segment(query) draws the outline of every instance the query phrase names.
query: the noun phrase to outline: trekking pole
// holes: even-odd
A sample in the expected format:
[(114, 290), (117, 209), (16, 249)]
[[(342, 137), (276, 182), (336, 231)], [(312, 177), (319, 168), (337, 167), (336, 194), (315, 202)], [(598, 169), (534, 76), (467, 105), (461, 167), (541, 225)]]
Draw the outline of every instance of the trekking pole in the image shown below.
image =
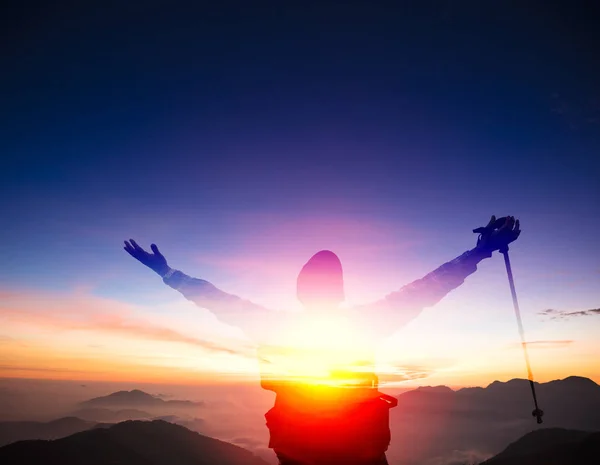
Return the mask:
[(538, 406), (537, 399), (531, 366), (528, 354), (527, 348), (521, 316), (515, 288), (514, 281), (508, 251), (508, 245), (502, 249), (498, 250), (503, 254), (510, 288), (512, 297), (513, 304), (519, 331), (527, 369), (528, 377), (534, 402), (535, 408), (532, 413), (532, 416), (536, 417), (538, 425), (542, 423), (542, 417), (544, 413)]
[[(532, 416), (536, 417), (538, 425), (542, 423), (542, 417), (544, 413), (538, 406), (537, 399), (531, 366), (528, 354), (524, 331), (518, 302), (514, 282), (508, 251), (508, 245), (498, 251), (503, 254), (515, 313), (516, 317), (527, 369), (528, 378), (532, 394), (535, 408), (532, 413)], [(473, 230), (474, 233), (484, 234), (486, 231), (499, 229), (506, 221), (507, 217), (497, 218), (494, 223), (485, 227), (481, 227)]]

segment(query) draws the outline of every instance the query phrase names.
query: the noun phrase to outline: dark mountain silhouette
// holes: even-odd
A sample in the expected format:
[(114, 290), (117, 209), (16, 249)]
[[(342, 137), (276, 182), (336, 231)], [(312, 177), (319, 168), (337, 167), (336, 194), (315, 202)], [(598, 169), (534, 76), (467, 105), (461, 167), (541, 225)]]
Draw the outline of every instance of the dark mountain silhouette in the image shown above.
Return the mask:
[(20, 421), (0, 422), (0, 446), (18, 441), (32, 439), (56, 439), (61, 438), (83, 431), (93, 428), (97, 423), (86, 421), (73, 417), (66, 417), (48, 422)]
[(528, 379), (515, 379), (505, 382), (496, 381), (485, 387), (466, 388), (453, 391), (444, 386), (421, 388), (398, 395), (398, 407), (391, 410), (390, 415), (393, 437), (389, 450), (390, 462), (424, 464), (426, 459), (450, 457), (451, 452), (462, 451), (483, 459), (497, 454), (508, 444), (516, 438), (540, 428), (561, 428), (588, 431), (600, 431), (600, 386), (590, 379), (572, 376), (565, 379), (535, 384), (540, 407), (545, 411), (544, 423), (539, 427), (530, 413), (534, 408)]
[(595, 433), (557, 428), (539, 430), (527, 434), (510, 445), (503, 451), (494, 457), (482, 463), (481, 465), (597, 465), (600, 461), (600, 432)]
[[(495, 381), (485, 388), (465, 388), (455, 391), (443, 386), (421, 388), (401, 394), (398, 398), (399, 402), (398, 410), (419, 413), (440, 413), (480, 417), (490, 420), (526, 419), (530, 417), (533, 406), (529, 381), (522, 379), (514, 379), (507, 382)], [(545, 425), (588, 430), (600, 430), (600, 415), (596, 412), (600, 411), (600, 386), (590, 379), (572, 376), (567, 378), (546, 383), (536, 383), (536, 390), (540, 406), (547, 412), (544, 418)]]
[(140, 421), (127, 421), (108, 428), (85, 431), (65, 438), (52, 441), (21, 441), (0, 448), (0, 463), (15, 465), (30, 465), (44, 463), (66, 465), (102, 465), (111, 464), (146, 465), (265, 465), (268, 463), (243, 448), (192, 432), (181, 426), (158, 420), (150, 422)]
[(201, 402), (195, 402), (183, 400), (172, 400), (166, 401), (158, 397), (151, 395), (140, 390), (134, 390), (130, 391), (119, 391), (106, 396), (94, 398), (86, 401), (80, 404), (83, 408), (129, 408), (161, 408), (166, 407), (179, 409), (184, 408), (199, 407), (205, 404)]
[(129, 420), (149, 419), (153, 417), (154, 415), (144, 411), (136, 409), (111, 410), (106, 408), (86, 408), (75, 411), (71, 415), (84, 420), (98, 422), (117, 423)]
[(450, 388), (446, 386), (440, 385), (442, 386), (422, 386), (418, 387), (414, 390), (408, 391), (406, 392), (421, 392), (442, 394), (453, 393), (454, 391)]

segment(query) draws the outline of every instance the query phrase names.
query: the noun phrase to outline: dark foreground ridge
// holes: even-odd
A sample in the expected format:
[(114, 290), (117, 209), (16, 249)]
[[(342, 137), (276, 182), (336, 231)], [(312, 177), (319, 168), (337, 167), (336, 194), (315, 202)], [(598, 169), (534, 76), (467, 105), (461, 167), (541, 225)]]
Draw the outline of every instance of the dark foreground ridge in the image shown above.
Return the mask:
[(596, 465), (600, 463), (600, 432), (589, 432), (556, 428), (536, 430), (529, 433), (510, 445), (503, 451), (494, 457), (482, 463), (481, 465)]
[(267, 465), (267, 463), (243, 448), (193, 432), (183, 427), (159, 420), (149, 422), (141, 421), (127, 421), (105, 429), (95, 429), (78, 433), (68, 437), (52, 441), (37, 440), (16, 442), (0, 448), (0, 463), (15, 465), (53, 464), (68, 465), (103, 465), (110, 464), (147, 465)]
[(93, 428), (98, 423), (83, 420), (75, 417), (65, 417), (48, 422), (18, 421), (0, 422), (0, 447), (18, 441), (32, 439), (43, 439), (48, 440), (61, 438)]

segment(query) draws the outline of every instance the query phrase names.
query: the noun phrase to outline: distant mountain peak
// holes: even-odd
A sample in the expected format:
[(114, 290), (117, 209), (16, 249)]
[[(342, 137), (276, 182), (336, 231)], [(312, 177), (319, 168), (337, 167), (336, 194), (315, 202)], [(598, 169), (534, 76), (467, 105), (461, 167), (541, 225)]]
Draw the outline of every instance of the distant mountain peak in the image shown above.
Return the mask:
[[(589, 378), (580, 376), (573, 375), (562, 379), (553, 380), (548, 382), (541, 382), (533, 381), (537, 385), (541, 385), (563, 383), (577, 383), (581, 385), (600, 386), (595, 382)], [(520, 378), (514, 378), (507, 381), (494, 381), (487, 386), (487, 388), (500, 386), (507, 385), (515, 385), (528, 383), (530, 381), (528, 379)]]
[(576, 383), (588, 385), (600, 386), (597, 383), (590, 379), (586, 377), (576, 376), (570, 376), (562, 380), (563, 382)]
[(65, 416), (67, 417), (62, 417), (46, 423), (49, 424), (56, 425), (71, 424), (84, 424), (89, 423), (84, 420), (80, 418), (73, 416)]
[(453, 390), (447, 386), (443, 385), (439, 385), (435, 386), (421, 386), (416, 389), (418, 391), (430, 393), (454, 393), (454, 390)]
[(80, 405), (87, 407), (108, 407), (115, 406), (120, 407), (129, 406), (134, 407), (138, 406), (149, 407), (189, 407), (202, 405), (204, 403), (181, 400), (171, 400), (167, 401), (138, 389), (128, 391), (124, 390), (115, 392), (105, 396), (89, 399)]
[(114, 397), (123, 398), (137, 398), (161, 400), (159, 398), (152, 396), (152, 395), (138, 389), (133, 389), (135, 390), (127, 391), (124, 390), (115, 392), (105, 397), (116, 398)]
[(506, 381), (502, 381), (496, 380), (491, 383), (486, 387), (488, 388), (493, 388), (503, 386), (514, 386), (523, 384), (528, 383), (528, 379), (518, 378), (514, 378)]

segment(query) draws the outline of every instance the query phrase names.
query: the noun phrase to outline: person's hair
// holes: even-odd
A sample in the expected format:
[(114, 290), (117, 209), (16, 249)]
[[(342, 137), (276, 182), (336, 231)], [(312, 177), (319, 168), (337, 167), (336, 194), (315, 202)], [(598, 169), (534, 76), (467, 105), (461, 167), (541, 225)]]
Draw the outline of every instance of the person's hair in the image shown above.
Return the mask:
[(330, 251), (326, 250), (322, 250), (311, 257), (309, 261), (304, 265), (298, 276), (297, 283), (297, 297), (302, 303), (307, 304), (318, 301), (322, 301), (341, 303), (344, 299), (343, 273), (341, 263), (337, 255)]

